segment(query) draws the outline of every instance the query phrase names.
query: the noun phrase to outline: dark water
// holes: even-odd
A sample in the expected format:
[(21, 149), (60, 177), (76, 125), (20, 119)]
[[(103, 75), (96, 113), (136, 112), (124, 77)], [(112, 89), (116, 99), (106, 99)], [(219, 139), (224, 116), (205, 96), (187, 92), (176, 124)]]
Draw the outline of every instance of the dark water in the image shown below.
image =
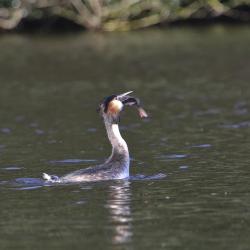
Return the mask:
[[(164, 31), (149, 31), (134, 33), (102, 34), (77, 34), (56, 36), (34, 35), (2, 35), (0, 39), (0, 229), (0, 249), (179, 249), (249, 249), (250, 241), (250, 48), (250, 32), (248, 27), (217, 27), (202, 29), (177, 28)], [(126, 110), (121, 119), (122, 134), (128, 143), (132, 158), (131, 180), (79, 184), (73, 185), (43, 186), (39, 180), (34, 183), (34, 179), (24, 179), (31, 183), (13, 183), (18, 178), (40, 178), (43, 172), (59, 175), (100, 162), (111, 152), (101, 120), (95, 110), (100, 100), (107, 95), (132, 90), (142, 99), (145, 108), (150, 114), (150, 119), (141, 122), (134, 110)], [(167, 178), (141, 180), (139, 176), (148, 176), (166, 174)]]

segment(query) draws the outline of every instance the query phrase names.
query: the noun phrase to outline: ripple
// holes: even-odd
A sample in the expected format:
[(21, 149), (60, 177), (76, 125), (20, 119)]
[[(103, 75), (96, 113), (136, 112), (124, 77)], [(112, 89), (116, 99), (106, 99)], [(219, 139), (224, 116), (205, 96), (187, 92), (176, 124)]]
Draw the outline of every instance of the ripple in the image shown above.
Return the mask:
[(21, 115), (19, 115), (15, 117), (15, 121), (17, 122), (21, 122), (25, 120), (25, 116)]
[(20, 185), (35, 186), (43, 186), (45, 182), (43, 182), (45, 181), (39, 178), (30, 178), (26, 177), (28, 178), (23, 177), (25, 178), (20, 178), (14, 179), (16, 180), (12, 183), (15, 184)]
[(0, 185), (3, 185), (8, 184), (8, 181), (4, 180), (0, 180)]
[(245, 115), (249, 113), (247, 106), (247, 102), (245, 101), (240, 101), (236, 103), (235, 102), (234, 109), (234, 113), (237, 115)]
[(190, 146), (192, 148), (208, 148), (213, 146), (210, 144), (199, 144)]
[[(92, 189), (96, 183), (104, 182), (108, 183), (105, 181), (92, 182), (90, 186), (90, 182), (72, 183), (50, 183), (40, 178), (36, 178), (20, 177), (22, 178), (17, 178), (11, 181), (8, 181), (0, 180), (0, 185), (8, 187), (14, 190), (33, 190), (45, 187), (61, 186), (78, 185), (80, 184), (80, 189), (83, 190), (88, 191)], [(167, 174), (162, 173), (158, 173), (156, 174), (150, 175), (138, 174), (125, 179), (119, 180), (110, 180), (109, 183), (125, 183), (129, 180), (130, 181), (140, 181), (161, 180), (167, 178)], [(85, 202), (86, 201), (80, 200), (75, 203), (78, 204), (84, 204)]]
[(215, 108), (210, 108), (212, 109), (204, 110), (197, 111), (193, 114), (197, 116), (212, 115), (216, 115), (222, 112), (220, 111), (222, 110)]
[(132, 176), (129, 177), (129, 180), (159, 180), (163, 179), (167, 177), (167, 174), (161, 173), (157, 173), (159, 174), (149, 175), (148, 176), (141, 174), (139, 174)]
[(182, 159), (186, 158), (189, 156), (186, 154), (169, 154), (165, 155), (162, 155), (156, 158), (160, 159), (160, 161), (168, 161)]
[(7, 167), (2, 167), (1, 169), (9, 171), (14, 171), (23, 169), (23, 167), (13, 166), (5, 166)]
[(78, 200), (80, 201), (76, 201), (75, 204), (77, 205), (81, 205), (86, 204), (86, 201), (84, 200)]
[(34, 128), (38, 127), (39, 125), (39, 124), (35, 122), (31, 122), (29, 125), (29, 127)]
[(91, 162), (95, 162), (98, 160), (92, 159), (66, 159), (62, 160), (52, 160), (48, 162), (51, 164), (71, 164), (86, 163)]
[[(91, 190), (93, 187), (89, 185), (86, 186), (86, 183), (81, 183), (80, 189), (85, 190)], [(88, 184), (89, 184), (89, 183), (88, 182)]]
[(97, 129), (95, 128), (89, 128), (88, 127), (87, 132), (93, 132), (93, 133), (97, 131)]
[(14, 189), (16, 190), (34, 190), (44, 187), (42, 185), (40, 186), (29, 186), (17, 188)]
[(1, 128), (1, 130), (0, 131), (5, 134), (10, 134), (11, 133), (11, 129), (9, 128)]
[(11, 188), (15, 190), (33, 190), (41, 188), (45, 186), (49, 186), (44, 180), (37, 178), (27, 178), (23, 177), (25, 178), (18, 178), (13, 181), (7, 182), (6, 184), (10, 185)]
[(49, 140), (46, 142), (49, 144), (53, 144), (57, 143), (57, 140), (53, 139)]
[(237, 129), (242, 128), (246, 128), (250, 127), (250, 121), (244, 121), (243, 122), (228, 124), (224, 124), (219, 126), (223, 128)]
[(46, 132), (40, 129), (35, 129), (34, 133), (35, 131), (35, 134), (40, 135), (46, 134), (44, 133)]
[(186, 170), (190, 167), (189, 166), (183, 165), (184, 166), (179, 166), (179, 169), (182, 170)]
[(248, 109), (244, 108), (242, 109), (238, 109), (233, 112), (237, 115), (244, 115), (248, 114)]

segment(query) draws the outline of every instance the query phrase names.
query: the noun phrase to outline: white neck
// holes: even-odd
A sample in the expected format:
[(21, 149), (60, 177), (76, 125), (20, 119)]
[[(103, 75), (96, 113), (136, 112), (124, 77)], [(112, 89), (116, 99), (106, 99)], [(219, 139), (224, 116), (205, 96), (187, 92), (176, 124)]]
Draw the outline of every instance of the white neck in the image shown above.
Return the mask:
[(112, 153), (108, 160), (109, 161), (111, 161), (118, 156), (123, 161), (129, 162), (129, 153), (127, 144), (123, 138), (122, 137), (120, 133), (118, 124), (114, 124), (107, 121), (105, 121), (105, 124), (107, 132), (108, 137), (112, 146)]

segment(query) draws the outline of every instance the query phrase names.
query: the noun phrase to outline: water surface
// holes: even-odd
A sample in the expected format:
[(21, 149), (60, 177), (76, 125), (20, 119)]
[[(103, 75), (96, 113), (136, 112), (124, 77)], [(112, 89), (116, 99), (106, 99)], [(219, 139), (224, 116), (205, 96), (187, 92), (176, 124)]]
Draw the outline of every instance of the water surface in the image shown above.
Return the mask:
[[(250, 141), (250, 89), (249, 85), (250, 73), (250, 32), (248, 28), (216, 26), (204, 29), (177, 28), (164, 31), (152, 30), (140, 32), (109, 34), (73, 34), (56, 36), (36, 35), (3, 35), (0, 39), (0, 184), (0, 228), (0, 249), (151, 249), (249, 249), (250, 193)], [(141, 121), (133, 109), (127, 109), (121, 117), (121, 132), (128, 143), (131, 154), (131, 175), (137, 177), (129, 180), (69, 185), (44, 186), (39, 181), (25, 185), (14, 183), (17, 178), (40, 178), (43, 172), (59, 175), (100, 162), (111, 152), (101, 119), (95, 110), (100, 100), (107, 95), (132, 90), (140, 97), (150, 115), (149, 120)], [(166, 178), (146, 179), (139, 177), (165, 174)]]

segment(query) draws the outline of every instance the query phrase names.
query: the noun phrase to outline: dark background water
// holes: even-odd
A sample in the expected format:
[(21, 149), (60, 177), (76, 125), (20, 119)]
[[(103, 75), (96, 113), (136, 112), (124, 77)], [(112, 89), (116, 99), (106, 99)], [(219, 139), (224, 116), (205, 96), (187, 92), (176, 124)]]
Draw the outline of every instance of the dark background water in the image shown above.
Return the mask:
[[(0, 139), (0, 249), (147, 249), (249, 249), (250, 219), (250, 154), (250, 115), (249, 111), (250, 89), (250, 32), (248, 27), (231, 27), (215, 26), (203, 29), (177, 28), (164, 31), (152, 30), (132, 33), (102, 34), (88, 33), (61, 35), (2, 35), (0, 39)], [(131, 176), (166, 174), (166, 178), (160, 179), (113, 181), (60, 186), (24, 185), (13, 182), (18, 178), (40, 178), (43, 172), (60, 175), (102, 161), (110, 152), (103, 124), (96, 110), (100, 100), (104, 97), (114, 93), (120, 93), (134, 89), (136, 96), (140, 97), (150, 115), (149, 120), (141, 121), (133, 109), (127, 109), (121, 117), (121, 132), (128, 143), (132, 159)]]

